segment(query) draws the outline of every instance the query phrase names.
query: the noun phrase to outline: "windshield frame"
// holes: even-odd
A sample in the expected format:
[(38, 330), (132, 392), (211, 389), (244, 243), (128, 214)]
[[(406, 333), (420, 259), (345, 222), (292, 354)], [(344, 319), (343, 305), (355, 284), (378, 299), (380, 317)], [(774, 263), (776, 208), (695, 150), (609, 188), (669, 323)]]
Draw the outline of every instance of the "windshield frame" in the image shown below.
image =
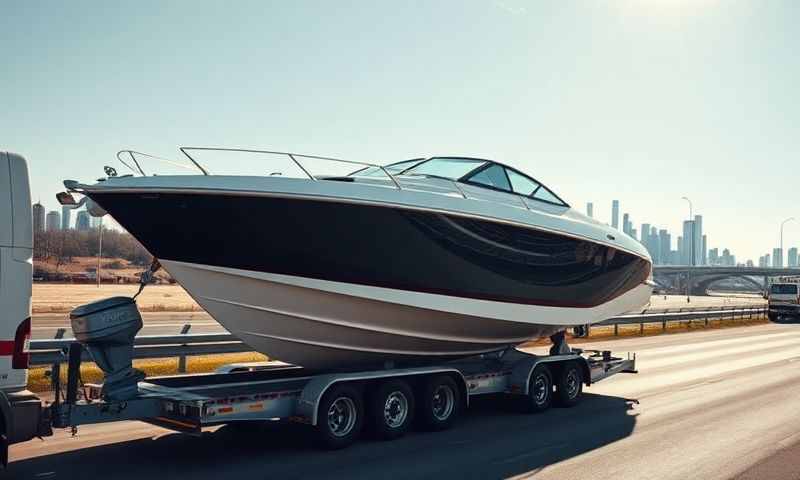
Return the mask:
[[(568, 203), (541, 182), (531, 176), (526, 174), (515, 168), (492, 160), (485, 160), (489, 162), (468, 173), (456, 181), (463, 183), (500, 192), (511, 194), (552, 205), (563, 207), (571, 208)], [(529, 195), (513, 191), (513, 185), (511, 190), (506, 190), (482, 183), (470, 181), (470, 178), (486, 169), (490, 168), (494, 165), (498, 165), (503, 168), (514, 172), (536, 183), (539, 186)], [(550, 201), (545, 199), (537, 198), (534, 196), (543, 188), (555, 198), (558, 199), (560, 203)]]
[[(389, 169), (391, 166), (410, 161), (419, 160), (418, 162), (398, 172), (390, 172), (392, 176), (414, 175), (412, 170), (436, 159), (455, 159), (481, 161), (482, 163), (458, 178), (445, 177), (433, 174), (418, 174), (421, 176), (445, 179), (464, 184), (513, 195), (555, 206), (566, 208), (572, 207), (548, 187), (534, 177), (523, 172), (518, 169), (494, 160), (476, 157), (446, 155), (448, 156), (436, 156), (404, 160), (385, 165), (384, 169)], [(482, 183), (469, 181), (471, 177), (495, 165), (505, 168), (504, 172), (508, 178), (507, 170), (512, 171), (536, 183), (538, 187), (529, 195), (513, 191), (513, 185), (511, 190), (506, 190)], [(542, 188), (559, 201), (557, 202), (535, 197)], [(356, 177), (358, 173), (370, 167), (365, 167), (347, 175)]]

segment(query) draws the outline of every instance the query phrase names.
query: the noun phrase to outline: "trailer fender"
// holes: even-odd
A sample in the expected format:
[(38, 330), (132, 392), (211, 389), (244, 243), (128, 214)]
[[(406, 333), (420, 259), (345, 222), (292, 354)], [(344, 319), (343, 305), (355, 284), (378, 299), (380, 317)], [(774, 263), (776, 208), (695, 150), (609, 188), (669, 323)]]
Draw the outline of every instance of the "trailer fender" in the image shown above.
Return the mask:
[(462, 373), (455, 368), (439, 367), (422, 367), (414, 368), (331, 374), (317, 376), (307, 383), (301, 392), (297, 407), (297, 416), (312, 425), (317, 425), (318, 419), (318, 406), (323, 396), (333, 385), (344, 382), (356, 382), (361, 383), (375, 380), (398, 377), (418, 377), (424, 375), (447, 373), (461, 380), (456, 382), (461, 386), (465, 401), (468, 401), (466, 382)]
[(584, 381), (586, 385), (590, 385), (591, 379), (589, 365), (585, 358), (577, 354), (570, 354), (566, 355), (534, 356), (526, 356), (512, 367), (508, 393), (523, 395), (528, 395), (531, 376), (535, 368), (541, 364), (548, 364), (553, 369), (553, 373), (557, 374), (559, 367), (568, 361), (576, 361), (580, 365), (584, 375)]

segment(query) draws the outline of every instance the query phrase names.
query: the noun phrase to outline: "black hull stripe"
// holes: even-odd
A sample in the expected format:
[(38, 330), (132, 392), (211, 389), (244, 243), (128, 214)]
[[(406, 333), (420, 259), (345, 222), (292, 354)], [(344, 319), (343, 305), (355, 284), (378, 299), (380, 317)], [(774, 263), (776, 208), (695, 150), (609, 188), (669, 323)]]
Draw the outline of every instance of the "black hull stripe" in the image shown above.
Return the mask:
[(270, 197), (210, 195), (96, 192), (89, 194), (156, 257), (184, 262), (418, 292), (525, 305), (578, 308), (595, 307), (620, 296), (646, 281), (650, 263), (640, 257), (602, 244), (551, 233), (486, 220), (382, 206)]

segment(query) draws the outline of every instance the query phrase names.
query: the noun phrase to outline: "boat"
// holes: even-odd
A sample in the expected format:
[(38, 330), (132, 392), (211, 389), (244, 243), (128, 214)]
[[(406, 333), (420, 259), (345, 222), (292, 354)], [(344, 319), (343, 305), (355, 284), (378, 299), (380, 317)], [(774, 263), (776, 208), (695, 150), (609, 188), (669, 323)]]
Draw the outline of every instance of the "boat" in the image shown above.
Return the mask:
[[(184, 175), (146, 175), (145, 163), (159, 158), (126, 149), (116, 155), (133, 173), (119, 176), (114, 168), (106, 167), (107, 177), (89, 185), (66, 179), (67, 190), (87, 196), (97, 214), (106, 213), (133, 235), (216, 321), (255, 350), (275, 359), (310, 368), (325, 368), (429, 362), (493, 352), (603, 320), (640, 307), (650, 299), (652, 262), (645, 248), (633, 238), (576, 211), (545, 185), (511, 166), (487, 159), (452, 156), (423, 157), (385, 165), (290, 153), (240, 149), (181, 147), (195, 173)], [(295, 173), (285, 171), (250, 175), (219, 174), (196, 157), (237, 153), (283, 158)], [(311, 174), (311, 161), (335, 162), (348, 168), (344, 174)]]

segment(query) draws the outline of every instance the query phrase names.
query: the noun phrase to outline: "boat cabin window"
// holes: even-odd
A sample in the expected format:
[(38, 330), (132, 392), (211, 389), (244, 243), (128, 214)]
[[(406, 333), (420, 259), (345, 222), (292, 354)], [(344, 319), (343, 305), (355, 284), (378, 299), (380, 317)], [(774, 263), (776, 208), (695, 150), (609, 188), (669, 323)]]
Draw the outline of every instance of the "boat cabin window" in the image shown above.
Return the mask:
[(507, 191), (511, 191), (511, 185), (508, 177), (506, 174), (506, 169), (499, 165), (496, 164), (479, 171), (467, 179), (468, 182), (475, 183)]
[(448, 178), (455, 180), (459, 179), (487, 162), (484, 160), (461, 158), (447, 157), (436, 157), (421, 163), (403, 172), (404, 175), (427, 175)]

